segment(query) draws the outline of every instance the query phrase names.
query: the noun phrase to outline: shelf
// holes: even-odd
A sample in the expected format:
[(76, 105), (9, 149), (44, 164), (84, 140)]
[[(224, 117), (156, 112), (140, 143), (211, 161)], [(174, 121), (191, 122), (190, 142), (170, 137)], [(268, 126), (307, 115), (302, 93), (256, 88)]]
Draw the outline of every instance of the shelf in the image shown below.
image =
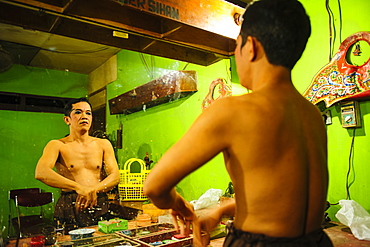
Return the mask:
[(110, 113), (111, 115), (118, 114), (130, 114), (141, 110), (146, 109), (178, 99), (185, 97), (197, 92), (197, 76), (196, 71), (174, 71), (172, 72), (129, 91), (109, 100)]

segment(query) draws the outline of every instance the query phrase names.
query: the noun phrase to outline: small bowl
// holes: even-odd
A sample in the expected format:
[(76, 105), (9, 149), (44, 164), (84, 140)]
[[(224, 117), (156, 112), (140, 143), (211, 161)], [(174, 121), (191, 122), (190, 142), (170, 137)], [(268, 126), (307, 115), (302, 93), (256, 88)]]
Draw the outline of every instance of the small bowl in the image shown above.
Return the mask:
[(137, 226), (142, 227), (149, 226), (151, 223), (151, 216), (148, 214), (141, 214), (136, 217), (136, 222)]
[(93, 237), (93, 233), (96, 231), (94, 229), (84, 228), (80, 229), (78, 229), (69, 231), (69, 235), (70, 235), (72, 240), (76, 240), (80, 239)]

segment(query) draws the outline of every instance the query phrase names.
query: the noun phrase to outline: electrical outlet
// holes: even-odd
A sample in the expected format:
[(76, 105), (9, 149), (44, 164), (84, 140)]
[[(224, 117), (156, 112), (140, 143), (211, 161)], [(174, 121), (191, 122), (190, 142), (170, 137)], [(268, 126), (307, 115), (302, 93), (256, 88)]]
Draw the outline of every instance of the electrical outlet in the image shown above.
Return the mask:
[(328, 125), (332, 124), (331, 110), (330, 112), (330, 110), (326, 110), (321, 113), (325, 124)]

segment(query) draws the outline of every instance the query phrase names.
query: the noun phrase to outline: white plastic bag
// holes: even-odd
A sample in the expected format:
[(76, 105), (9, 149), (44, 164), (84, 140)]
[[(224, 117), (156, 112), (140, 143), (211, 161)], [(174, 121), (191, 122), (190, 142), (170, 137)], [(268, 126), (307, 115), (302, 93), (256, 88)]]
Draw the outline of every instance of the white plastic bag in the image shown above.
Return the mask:
[(370, 240), (370, 214), (356, 202), (352, 200), (340, 200), (339, 203), (342, 208), (337, 212), (336, 216), (339, 221), (350, 228), (352, 232), (355, 237), (361, 240)]
[(223, 193), (221, 189), (209, 189), (201, 196), (200, 196), (198, 200), (190, 202), (194, 205), (194, 210), (198, 210), (200, 209), (209, 207), (217, 204), (222, 193)]

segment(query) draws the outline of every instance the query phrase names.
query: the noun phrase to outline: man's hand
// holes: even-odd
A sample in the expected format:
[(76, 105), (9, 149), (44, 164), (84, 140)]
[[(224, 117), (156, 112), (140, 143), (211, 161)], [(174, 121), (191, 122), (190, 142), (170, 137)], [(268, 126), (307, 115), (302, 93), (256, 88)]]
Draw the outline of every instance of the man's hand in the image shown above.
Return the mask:
[(78, 194), (76, 199), (75, 206), (77, 212), (81, 211), (87, 208), (91, 208), (97, 205), (97, 191), (93, 188), (88, 187), (84, 186), (80, 186), (80, 187), (77, 191), (76, 189), (77, 194)]
[(178, 212), (171, 209), (170, 211), (176, 231), (180, 233), (180, 235), (185, 236), (183, 237), (188, 237), (190, 233), (190, 226), (191, 220), (188, 220), (179, 213)]
[[(196, 227), (193, 231), (194, 237), (194, 243), (195, 243), (199, 244), (194, 246), (206, 246), (209, 244), (210, 240), (210, 234), (216, 226), (220, 223), (221, 217), (216, 216), (216, 215), (211, 212), (206, 215), (207, 216), (202, 216), (198, 218)], [(216, 209), (212, 212), (216, 213)]]
[(209, 238), (202, 236), (202, 233), (198, 218), (194, 210), (194, 206), (189, 202), (185, 200), (180, 196), (178, 195), (174, 208), (170, 210), (173, 220), (176, 231), (180, 231), (180, 234), (186, 237), (188, 237), (190, 233), (190, 225), (192, 225), (193, 241), (193, 246), (200, 247), (206, 247), (209, 243)]
[(235, 201), (234, 199), (227, 202), (222, 203), (218, 206), (217, 206), (212, 209), (205, 215), (198, 218), (195, 227), (193, 222), (194, 247), (195, 246), (207, 246), (210, 240), (210, 234), (221, 221), (223, 215), (233, 216), (235, 213)]

